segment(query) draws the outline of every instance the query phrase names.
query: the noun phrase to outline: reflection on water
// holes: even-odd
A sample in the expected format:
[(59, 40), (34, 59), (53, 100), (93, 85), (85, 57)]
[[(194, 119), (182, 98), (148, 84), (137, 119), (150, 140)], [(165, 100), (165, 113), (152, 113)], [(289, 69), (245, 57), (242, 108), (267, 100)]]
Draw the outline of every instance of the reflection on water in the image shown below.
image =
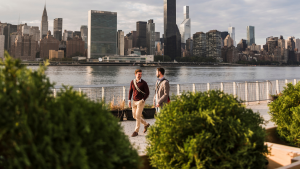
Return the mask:
[[(166, 77), (172, 84), (181, 83), (202, 83), (215, 82), (238, 81), (246, 81), (267, 80), (300, 78), (300, 67), (185, 67), (166, 67)], [(88, 85), (117, 84), (128, 85), (133, 78), (134, 80), (134, 73), (135, 69), (141, 69), (137, 66), (50, 66), (46, 73), (52, 82), (56, 82), (56, 85)], [(143, 79), (150, 84), (154, 84), (156, 80), (156, 67), (143, 67)], [(29, 67), (33, 69), (37, 69), (37, 67)]]

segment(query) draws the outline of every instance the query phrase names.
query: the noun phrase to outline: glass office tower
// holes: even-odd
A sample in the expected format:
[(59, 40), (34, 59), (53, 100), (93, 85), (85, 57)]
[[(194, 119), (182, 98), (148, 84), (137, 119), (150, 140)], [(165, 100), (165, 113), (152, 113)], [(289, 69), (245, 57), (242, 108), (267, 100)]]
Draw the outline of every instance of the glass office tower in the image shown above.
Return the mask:
[(181, 55), (181, 36), (178, 28), (176, 22), (176, 0), (164, 0), (164, 55), (167, 55), (171, 57), (173, 61), (176, 57), (180, 57)]
[(247, 26), (247, 45), (250, 46), (253, 44), (255, 44), (255, 27), (253, 26)]
[(99, 11), (94, 10), (90, 10), (88, 14), (88, 58), (91, 59), (97, 59), (100, 57), (111, 55), (116, 55), (117, 53), (117, 13), (115, 12)]

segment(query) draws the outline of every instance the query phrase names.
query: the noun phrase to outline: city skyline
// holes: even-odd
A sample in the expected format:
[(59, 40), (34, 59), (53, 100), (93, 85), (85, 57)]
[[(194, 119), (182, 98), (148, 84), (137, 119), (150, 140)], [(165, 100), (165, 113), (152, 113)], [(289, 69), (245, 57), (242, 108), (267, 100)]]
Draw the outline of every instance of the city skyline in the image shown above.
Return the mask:
[[(300, 31), (297, 30), (297, 24), (300, 24), (297, 18), (296, 7), (300, 2), (292, 0), (292, 3), (287, 4), (283, 2), (275, 2), (268, 0), (262, 2), (254, 0), (237, 1), (233, 0), (192, 1), (181, 1), (177, 0), (177, 26), (182, 22), (183, 5), (190, 6), (190, 18), (193, 18), (191, 34), (201, 31), (206, 32), (215, 29), (222, 31), (226, 31), (230, 25), (236, 28), (236, 42), (247, 37), (246, 26), (253, 25), (256, 29), (256, 42), (259, 46), (265, 43), (265, 38), (271, 36), (278, 36), (282, 35), (286, 38), (291, 36), (300, 37)], [(47, 11), (49, 23), (49, 30), (53, 31), (53, 20), (56, 18), (63, 18), (64, 22), (63, 29), (76, 31), (79, 30), (81, 25), (87, 25), (88, 15), (89, 10), (113, 11), (118, 12), (118, 30), (123, 30), (126, 35), (130, 30), (135, 30), (135, 23), (138, 21), (146, 21), (150, 19), (154, 20), (156, 24), (156, 31), (163, 33), (163, 0), (157, 0), (150, 1), (142, 0), (138, 2), (130, 0), (122, 1), (118, 0), (95, 2), (82, 2), (78, 0), (72, 1), (60, 1), (55, 0), (47, 2)], [(41, 20), (41, 16), (45, 3), (41, 1), (25, 1), (15, 0), (1, 5), (0, 10), (1, 22), (5, 22), (13, 24), (18, 24), (20, 14), (20, 23), (27, 23), (31, 26), (40, 26)], [(277, 10), (283, 11), (279, 18), (276, 14)], [(295, 13), (286, 12), (291, 10)], [(202, 7), (207, 5), (207, 9)]]

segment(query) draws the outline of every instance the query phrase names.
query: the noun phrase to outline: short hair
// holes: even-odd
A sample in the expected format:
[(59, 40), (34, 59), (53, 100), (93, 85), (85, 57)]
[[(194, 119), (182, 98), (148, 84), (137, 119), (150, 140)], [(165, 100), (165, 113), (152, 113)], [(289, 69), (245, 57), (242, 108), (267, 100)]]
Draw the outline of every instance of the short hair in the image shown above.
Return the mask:
[(138, 72), (142, 72), (142, 70), (140, 69), (136, 69), (135, 72), (136, 75)]
[(161, 72), (162, 76), (163, 74), (164, 76), (165, 72), (164, 68), (157, 68), (157, 71)]

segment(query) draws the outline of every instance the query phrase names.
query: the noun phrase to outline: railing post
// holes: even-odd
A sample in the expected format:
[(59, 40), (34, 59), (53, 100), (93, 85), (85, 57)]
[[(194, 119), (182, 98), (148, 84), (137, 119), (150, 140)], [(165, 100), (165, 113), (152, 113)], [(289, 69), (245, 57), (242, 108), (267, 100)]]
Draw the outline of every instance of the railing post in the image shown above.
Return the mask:
[(267, 93), (267, 100), (269, 100), (269, 93), (270, 95), (269, 90), (269, 81), (267, 79), (266, 86), (267, 90), (266, 88), (267, 92), (266, 95)]
[(193, 86), (193, 93), (196, 93), (196, 87), (194, 83)]
[(288, 82), (287, 78), (286, 80), (285, 78), (285, 84), (287, 87)]
[(260, 102), (259, 89), (259, 84), (257, 80), (256, 83), (256, 99), (258, 103)]
[(276, 80), (276, 94), (279, 94), (280, 93), (279, 86), (279, 82), (280, 81)]
[(222, 86), (220, 86), (221, 88), (221, 92), (225, 91), (224, 90), (224, 87), (222, 81), (220, 85)]
[(297, 83), (297, 79), (294, 79), (294, 85), (298, 84)]
[(103, 86), (102, 88), (102, 101), (104, 101), (105, 97), (105, 90)]
[(233, 82), (233, 96), (236, 98), (237, 97), (236, 92), (236, 82)]
[(79, 88), (79, 93), (81, 96), (82, 93), (81, 88)]
[(180, 95), (180, 86), (181, 85), (177, 84), (177, 95)]
[(125, 101), (126, 95), (126, 89), (124, 85), (123, 87), (123, 101)]
[(56, 94), (56, 89), (54, 89), (53, 92), (53, 97), (56, 98), (57, 92)]
[(207, 91), (211, 90), (210, 89), (210, 85), (211, 84), (207, 83)]
[(245, 103), (247, 106), (248, 102), (248, 85), (246, 80), (245, 85)]

